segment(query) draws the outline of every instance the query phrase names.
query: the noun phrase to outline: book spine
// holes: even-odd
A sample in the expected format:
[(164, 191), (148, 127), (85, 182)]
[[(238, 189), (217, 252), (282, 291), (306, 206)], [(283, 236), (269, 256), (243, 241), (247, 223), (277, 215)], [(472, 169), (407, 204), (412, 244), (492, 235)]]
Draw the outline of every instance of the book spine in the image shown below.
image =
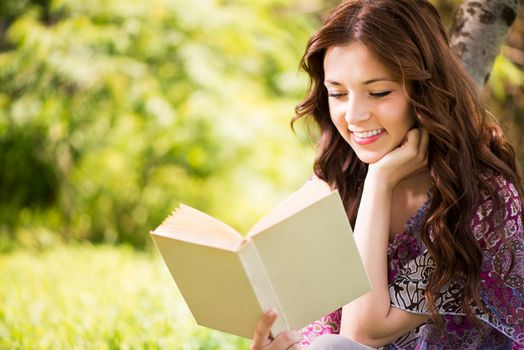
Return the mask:
[(240, 259), (260, 305), (261, 309), (265, 312), (273, 308), (278, 312), (278, 316), (272, 328), (272, 335), (275, 336), (281, 332), (290, 329), (289, 324), (285, 316), (285, 312), (282, 308), (272, 284), (253, 241), (248, 240), (239, 252)]

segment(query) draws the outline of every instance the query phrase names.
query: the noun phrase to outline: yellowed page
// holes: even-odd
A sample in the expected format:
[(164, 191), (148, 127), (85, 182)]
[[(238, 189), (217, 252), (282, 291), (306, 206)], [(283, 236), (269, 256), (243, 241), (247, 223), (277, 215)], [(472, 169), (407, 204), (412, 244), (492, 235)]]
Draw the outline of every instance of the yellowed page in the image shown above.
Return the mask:
[(159, 227), (154, 230), (155, 234), (185, 241), (233, 251), (237, 250), (243, 241), (243, 237), (231, 227), (209, 215), (183, 204), (181, 204)]
[[(353, 239), (352, 232), (337, 191), (283, 221), (252, 237), (263, 265), (285, 315), (289, 329), (299, 329), (342, 306), (370, 290), (369, 282)], [(272, 329), (275, 334), (284, 329)]]
[(332, 191), (327, 183), (315, 177), (314, 179), (307, 181), (302, 187), (287, 198), (283, 202), (273, 209), (254, 225), (247, 234), (247, 236), (253, 236), (260, 232), (294, 214), (323, 198), (329, 195)]
[(153, 239), (177, 285), (196, 321), (200, 325), (248, 338), (252, 337), (256, 323), (263, 313), (256, 298), (238, 255), (232, 251), (223, 250), (173, 239), (152, 233)]

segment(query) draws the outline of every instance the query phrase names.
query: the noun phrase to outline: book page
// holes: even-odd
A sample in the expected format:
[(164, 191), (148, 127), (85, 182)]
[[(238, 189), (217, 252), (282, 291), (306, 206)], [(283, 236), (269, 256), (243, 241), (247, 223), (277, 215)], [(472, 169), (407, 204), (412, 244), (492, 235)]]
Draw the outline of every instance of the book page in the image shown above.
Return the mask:
[(152, 237), (193, 316), (198, 324), (208, 327), (248, 338), (252, 337), (257, 322), (263, 312), (259, 305), (239, 257), (235, 252), (190, 243), (153, 234)]
[[(282, 317), (287, 321), (287, 328), (299, 329), (346, 304), (370, 290), (370, 285), (353, 238), (353, 234), (338, 192), (336, 191), (251, 238), (254, 243), (283, 313)], [(262, 305), (263, 309), (272, 305)], [(273, 329), (275, 333), (283, 329)]]
[(333, 192), (330, 188), (328, 184), (317, 178), (315, 178), (305, 183), (302, 187), (287, 198), (279, 205), (272, 210), (254, 225), (247, 234), (248, 237), (255, 235), (260, 232), (309, 206), (313, 203), (327, 196)]
[(182, 204), (159, 226), (152, 232), (156, 234), (193, 243), (206, 245), (212, 247), (235, 251), (239, 248), (244, 238), (235, 230), (221, 221), (211, 216), (189, 206)]

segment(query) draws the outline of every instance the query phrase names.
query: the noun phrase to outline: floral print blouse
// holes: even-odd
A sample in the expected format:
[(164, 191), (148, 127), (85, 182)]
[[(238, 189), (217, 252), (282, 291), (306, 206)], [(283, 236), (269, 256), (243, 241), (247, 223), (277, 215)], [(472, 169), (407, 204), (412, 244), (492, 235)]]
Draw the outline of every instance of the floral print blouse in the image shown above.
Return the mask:
[[(515, 186), (503, 177), (491, 174), (485, 176), (503, 198), (505, 211), (504, 225), (500, 226), (493, 212), (493, 204), (490, 196), (486, 193), (481, 193), (481, 202), (472, 221), (472, 228), (483, 252), (483, 264), (481, 270), (479, 291), (480, 297), (486, 309), (473, 308), (476, 317), (482, 321), (479, 328), (466, 318), (460, 303), (460, 287), (452, 282), (441, 293), (440, 297), (436, 300), (438, 311), (443, 317), (445, 330), (443, 334), (430, 320), (381, 349), (386, 350), (400, 349), (413, 350), (462, 349), (511, 350), (524, 349), (524, 229), (521, 217), (522, 205)], [(423, 293), (431, 274), (433, 263), (423, 243), (419, 238), (431, 198), (413, 215), (405, 226), (405, 232), (398, 234), (388, 247), (388, 274), (391, 302), (392, 306), (414, 313), (428, 313)], [(341, 315), (341, 310), (337, 310), (301, 330), (303, 346), (307, 346), (315, 337), (324, 334), (339, 334)], [(508, 245), (504, 245), (494, 229), (495, 225), (504, 229)], [(509, 263), (509, 249), (513, 252), (515, 259), (513, 268), (508, 276), (504, 275)]]

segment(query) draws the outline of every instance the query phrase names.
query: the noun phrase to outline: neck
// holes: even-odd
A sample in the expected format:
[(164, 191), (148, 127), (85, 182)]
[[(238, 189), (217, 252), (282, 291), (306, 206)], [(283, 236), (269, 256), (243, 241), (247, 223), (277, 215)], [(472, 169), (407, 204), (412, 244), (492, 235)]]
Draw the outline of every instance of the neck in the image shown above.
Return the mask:
[(417, 194), (424, 193), (424, 194), (431, 188), (432, 184), (432, 180), (429, 169), (425, 169), (410, 176), (401, 181), (395, 188), (395, 192), (415, 195)]

